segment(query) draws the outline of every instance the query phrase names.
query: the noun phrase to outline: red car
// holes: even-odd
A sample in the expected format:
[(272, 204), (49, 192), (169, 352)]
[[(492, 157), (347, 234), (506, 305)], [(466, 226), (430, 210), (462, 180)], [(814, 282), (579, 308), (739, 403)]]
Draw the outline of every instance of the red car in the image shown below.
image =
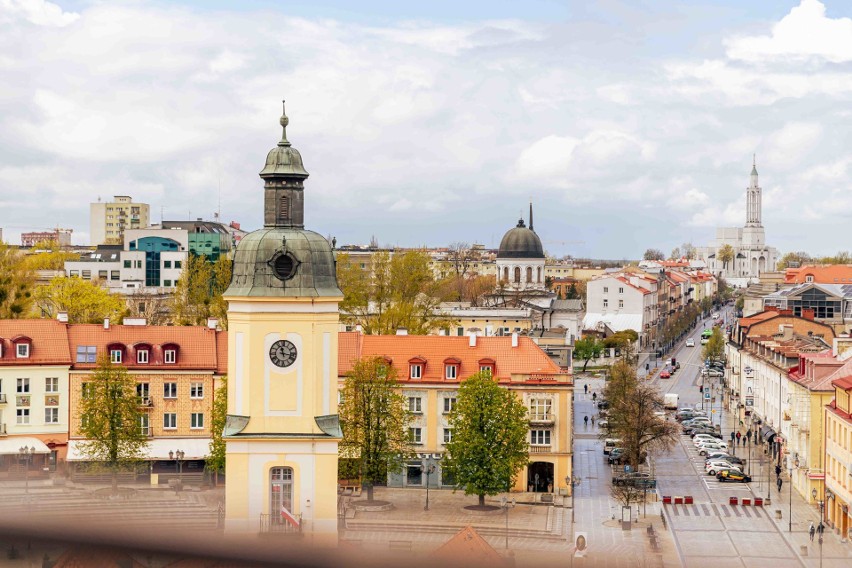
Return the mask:
[(662, 370), (659, 375), (661, 379), (666, 379), (671, 377), (671, 373), (670, 372), (666, 370)]

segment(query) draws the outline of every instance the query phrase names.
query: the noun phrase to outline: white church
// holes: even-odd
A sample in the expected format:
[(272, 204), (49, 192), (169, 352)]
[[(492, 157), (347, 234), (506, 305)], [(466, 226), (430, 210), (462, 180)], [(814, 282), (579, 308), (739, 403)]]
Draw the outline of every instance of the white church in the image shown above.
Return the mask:
[[(717, 276), (721, 276), (731, 285), (744, 288), (751, 281), (758, 278), (762, 273), (775, 270), (778, 259), (778, 250), (766, 244), (765, 233), (761, 220), (761, 189), (758, 184), (758, 173), (754, 162), (750, 177), (750, 184), (746, 191), (747, 206), (746, 211), (746, 223), (744, 227), (720, 227), (716, 229), (716, 239), (710, 246), (697, 248), (697, 256), (705, 261), (707, 270)], [(733, 249), (733, 258), (725, 263), (720, 260), (720, 250), (727, 244)]]

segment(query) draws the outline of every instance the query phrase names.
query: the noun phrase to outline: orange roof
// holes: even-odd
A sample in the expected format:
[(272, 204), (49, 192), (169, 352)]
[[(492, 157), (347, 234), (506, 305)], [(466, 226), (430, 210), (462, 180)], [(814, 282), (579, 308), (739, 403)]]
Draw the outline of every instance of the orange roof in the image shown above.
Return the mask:
[[(34, 320), (12, 319), (10, 320), (0, 320), (0, 344), (2, 351), (0, 358), (0, 366), (31, 365), (47, 365), (52, 364), (67, 365), (71, 363), (71, 359), (68, 345), (67, 324), (54, 320), (42, 319)], [(21, 336), (29, 338), (30, 342), (29, 358), (18, 358), (12, 340)]]
[[(222, 361), (227, 369), (227, 349), (222, 349), (221, 357), (218, 348), (227, 345), (227, 339), (217, 339), (221, 335), (227, 336), (226, 332), (213, 330), (203, 326), (151, 326), (111, 325), (108, 330), (99, 324), (76, 324), (68, 326), (68, 335), (71, 353), (76, 357), (72, 369), (90, 369), (96, 367), (96, 363), (76, 361), (77, 346), (94, 346), (98, 356), (107, 352), (108, 346), (124, 346), (123, 365), (129, 369), (153, 369), (208, 370), (216, 372), (223, 368)], [(177, 355), (175, 364), (163, 363), (164, 348), (169, 345), (176, 345)], [(137, 364), (137, 347), (145, 344), (150, 352), (148, 364)]]
[(849, 390), (852, 389), (852, 376), (847, 376), (839, 379), (833, 380), (831, 384), (837, 387), (839, 387), (845, 390)]
[(618, 276), (614, 278), (619, 281), (636, 290), (640, 291), (643, 295), (652, 293), (649, 290), (633, 284), (627, 278), (623, 276)]
[(512, 348), (512, 337), (477, 337), (475, 347), (469, 345), (470, 338), (454, 336), (376, 335), (365, 335), (355, 332), (339, 333), (339, 377), (349, 372), (357, 359), (369, 357), (387, 357), (396, 369), (400, 380), (407, 381), (409, 376), (409, 361), (420, 358), (425, 361), (420, 382), (446, 382), (444, 364), (448, 358), (459, 359), (458, 377), (465, 377), (480, 371), (480, 361), (493, 358), (494, 364), (493, 374), (496, 378), (508, 380), (512, 374), (535, 374), (554, 375), (563, 373), (559, 366), (554, 363), (546, 353), (528, 337), (518, 337), (518, 346)]
[(785, 273), (785, 283), (790, 284), (795, 284), (808, 282), (808, 276), (811, 282), (824, 284), (847, 283), (852, 283), (852, 265), (809, 265), (797, 268), (788, 268)]
[(739, 319), (739, 325), (742, 327), (747, 327), (760, 322), (768, 320), (781, 315), (778, 311), (765, 311), (752, 315), (754, 316), (744, 317)]

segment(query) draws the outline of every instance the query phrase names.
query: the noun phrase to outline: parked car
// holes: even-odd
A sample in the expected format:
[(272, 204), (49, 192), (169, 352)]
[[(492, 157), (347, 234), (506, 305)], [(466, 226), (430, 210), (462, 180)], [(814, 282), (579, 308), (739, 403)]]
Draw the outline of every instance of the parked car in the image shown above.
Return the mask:
[(617, 486), (624, 485), (631, 485), (635, 487), (642, 488), (652, 489), (656, 487), (656, 480), (650, 477), (650, 474), (641, 472), (631, 472), (613, 478), (612, 483)]
[(608, 463), (611, 465), (617, 464), (621, 464), (623, 459), (624, 451), (622, 448), (617, 447), (612, 449), (607, 457)]
[(620, 439), (606, 438), (604, 444), (603, 453), (607, 455), (614, 449), (618, 447), (618, 445), (621, 441)]
[(751, 480), (750, 476), (738, 471), (734, 470), (726, 470), (724, 471), (720, 471), (716, 476), (717, 480), (721, 482), (728, 481), (740, 482), (745, 483), (749, 483)]
[(688, 347), (694, 347), (695, 345), (695, 340), (692, 338), (688, 338), (685, 343), (685, 346)]
[(600, 419), (597, 423), (600, 429), (608, 429), (609, 425), (608, 420), (604, 419)]
[(597, 402), (597, 405), (598, 409), (605, 409), (609, 408), (609, 402), (605, 400), (602, 399)]
[(707, 440), (712, 441), (715, 443), (719, 441), (719, 439), (711, 434), (705, 433), (700, 433), (692, 437), (694, 444), (701, 440)]
[(718, 460), (722, 460), (731, 463), (735, 465), (745, 465), (745, 460), (735, 456), (733, 456), (725, 452), (719, 452), (717, 453), (707, 454), (706, 461)]
[(723, 471), (727, 472), (734, 471), (738, 473), (743, 473), (741, 468), (732, 464), (722, 463), (720, 464), (714, 464), (706, 467), (706, 473), (711, 476), (715, 476)]
[(710, 450), (714, 450), (725, 449), (726, 446), (719, 444), (707, 444), (700, 447), (699, 451), (699, 455), (706, 455)]
[(720, 440), (722, 439), (721, 433), (717, 432), (715, 428), (707, 426), (709, 427), (700, 427), (691, 429), (688, 433), (691, 437), (701, 434), (708, 434)]
[(724, 372), (714, 368), (710, 368), (712, 369), (705, 369), (704, 374), (707, 376), (716, 378), (720, 378), (724, 376)]

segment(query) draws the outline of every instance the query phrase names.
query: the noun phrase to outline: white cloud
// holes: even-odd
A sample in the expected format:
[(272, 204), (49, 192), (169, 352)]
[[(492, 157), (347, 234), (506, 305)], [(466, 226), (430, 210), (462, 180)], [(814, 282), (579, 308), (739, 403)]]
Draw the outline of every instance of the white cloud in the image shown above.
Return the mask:
[(727, 56), (732, 59), (752, 62), (802, 60), (813, 58), (823, 59), (835, 63), (852, 61), (852, 19), (846, 17), (833, 19), (826, 17), (826, 9), (824, 4), (817, 0), (801, 0), (800, 5), (792, 8), (790, 12), (773, 26), (769, 35), (735, 37), (725, 40)]
[(31, 24), (48, 27), (64, 27), (79, 19), (79, 14), (71, 12), (65, 12), (59, 5), (43, 0), (0, 0), (0, 23), (12, 23), (18, 20), (23, 20)]

